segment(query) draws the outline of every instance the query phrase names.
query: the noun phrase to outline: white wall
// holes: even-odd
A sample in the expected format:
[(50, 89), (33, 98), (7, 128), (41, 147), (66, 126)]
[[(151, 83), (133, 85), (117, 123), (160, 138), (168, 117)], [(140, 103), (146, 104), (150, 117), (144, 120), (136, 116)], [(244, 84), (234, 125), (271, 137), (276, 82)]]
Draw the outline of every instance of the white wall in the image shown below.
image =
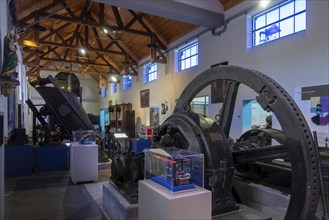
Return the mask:
[[(3, 40), (5, 36), (7, 33), (7, 6), (6, 1), (0, 1), (0, 12), (2, 19), (1, 17), (0, 24), (0, 71), (2, 70), (3, 56)], [(0, 146), (0, 220), (4, 219), (4, 146)], [(4, 113), (4, 136), (7, 136), (8, 129), (7, 104), (7, 98), (1, 95), (0, 96), (0, 111)]]
[[(325, 84), (329, 84), (328, 73), (328, 62), (329, 58), (328, 53), (328, 12), (329, 10), (328, 1), (307, 1), (307, 30), (254, 48), (247, 48), (249, 39), (246, 36), (251, 24), (250, 19), (252, 14), (244, 14), (229, 23), (227, 31), (219, 36), (214, 36), (209, 32), (198, 37), (199, 45), (199, 66), (191, 70), (176, 73), (174, 67), (174, 50), (169, 51), (168, 64), (158, 64), (158, 80), (145, 85), (143, 83), (143, 78), (142, 67), (139, 68), (139, 76), (133, 78), (133, 87), (130, 91), (122, 92), (120, 87), (120, 90), (117, 94), (111, 95), (110, 89), (107, 97), (100, 100), (101, 104), (101, 108), (106, 108), (108, 104), (108, 100), (112, 100), (113, 103), (132, 103), (133, 108), (136, 112), (136, 118), (141, 116), (142, 124), (149, 124), (149, 108), (140, 109), (139, 91), (145, 89), (150, 89), (150, 107), (159, 106), (165, 99), (168, 100), (170, 113), (172, 112), (175, 102), (184, 88), (194, 77), (214, 64), (226, 61), (231, 65), (235, 65), (257, 70), (269, 75), (285, 88), (292, 97), (294, 96), (294, 90), (296, 87)], [(245, 93), (243, 88), (241, 93), (239, 90), (238, 104), (234, 114), (232, 130), (234, 137), (238, 137), (242, 132), (242, 100), (246, 99), (250, 96), (250, 92)], [(242, 4), (226, 12), (226, 18), (233, 16), (252, 6), (257, 1), (244, 1)], [(201, 31), (201, 28), (173, 43), (169, 48), (179, 42), (184, 42), (190, 37)], [(218, 111), (218, 105), (209, 105), (209, 115), (214, 116)], [(160, 117), (160, 123), (162, 123), (166, 117)]]

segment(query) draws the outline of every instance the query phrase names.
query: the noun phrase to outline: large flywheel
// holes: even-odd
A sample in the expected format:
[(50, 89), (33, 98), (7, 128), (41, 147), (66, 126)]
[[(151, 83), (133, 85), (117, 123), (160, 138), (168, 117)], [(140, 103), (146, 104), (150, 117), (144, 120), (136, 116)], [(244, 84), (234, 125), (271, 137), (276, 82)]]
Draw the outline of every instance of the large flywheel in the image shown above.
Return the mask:
[[(163, 146), (174, 146), (204, 153), (205, 157), (205, 187), (212, 191), (212, 199), (213, 215), (230, 211), (237, 209), (237, 200), (232, 192), (232, 184), (239, 174), (243, 173), (245, 165), (255, 166), (261, 164), (270, 164), (274, 160), (281, 157), (289, 167), (291, 180), (284, 186), (289, 188), (290, 199), (284, 219), (310, 219), (316, 210), (319, 192), (318, 181), (317, 157), (315, 153), (315, 145), (308, 125), (297, 105), (290, 96), (281, 86), (268, 76), (256, 71), (234, 66), (210, 68), (197, 76), (184, 90), (178, 100), (173, 114), (164, 122), (159, 131), (159, 144)], [(279, 143), (261, 147), (251, 147), (250, 143), (242, 139), (233, 146), (228, 141), (233, 118), (239, 88), (242, 83), (257, 93), (256, 99), (263, 109), (274, 114), (281, 126), (283, 138), (279, 138)], [(192, 100), (201, 90), (218, 80), (225, 80), (227, 84), (224, 100), (219, 117), (214, 121), (204, 116), (193, 113), (190, 106)], [(274, 130), (266, 132), (274, 137), (279, 137)], [(249, 179), (254, 180), (252, 174)]]

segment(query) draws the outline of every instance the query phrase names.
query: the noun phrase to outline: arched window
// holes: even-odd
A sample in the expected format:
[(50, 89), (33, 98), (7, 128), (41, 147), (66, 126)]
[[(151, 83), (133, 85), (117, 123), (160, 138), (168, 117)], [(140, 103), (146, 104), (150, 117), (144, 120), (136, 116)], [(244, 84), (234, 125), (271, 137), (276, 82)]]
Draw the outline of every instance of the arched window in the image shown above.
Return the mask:
[(63, 89), (63, 90), (75, 93), (78, 96), (80, 96), (80, 83), (78, 77), (74, 74), (73, 73), (59, 72), (55, 77), (56, 80), (61, 89)]

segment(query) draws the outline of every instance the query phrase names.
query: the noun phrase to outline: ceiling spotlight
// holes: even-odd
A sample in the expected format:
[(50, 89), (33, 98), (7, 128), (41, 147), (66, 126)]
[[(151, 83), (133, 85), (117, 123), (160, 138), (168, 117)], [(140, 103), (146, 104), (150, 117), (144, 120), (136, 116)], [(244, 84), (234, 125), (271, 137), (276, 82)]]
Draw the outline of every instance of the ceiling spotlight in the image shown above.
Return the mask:
[(110, 31), (106, 28), (104, 28), (102, 29), (105, 34), (108, 34), (109, 32)]
[(79, 54), (84, 56), (85, 55), (87, 54), (87, 50), (84, 48), (80, 48), (79, 50)]
[(118, 80), (116, 76), (112, 75), (111, 78), (111, 82), (112, 82), (116, 83)]
[(268, 7), (268, 5), (270, 2), (270, 0), (261, 0), (260, 3), (259, 3), (261, 7), (265, 8), (267, 5)]

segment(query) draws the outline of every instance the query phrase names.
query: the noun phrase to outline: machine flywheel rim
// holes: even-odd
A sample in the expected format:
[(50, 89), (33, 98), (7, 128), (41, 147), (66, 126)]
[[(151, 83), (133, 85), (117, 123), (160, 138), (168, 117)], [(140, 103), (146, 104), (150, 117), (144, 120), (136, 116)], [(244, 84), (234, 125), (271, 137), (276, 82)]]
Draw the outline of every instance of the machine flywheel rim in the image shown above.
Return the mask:
[[(268, 76), (257, 71), (235, 66), (219, 66), (207, 70), (201, 73), (193, 79), (183, 91), (175, 106), (174, 113), (177, 113), (189, 111), (189, 105), (193, 98), (205, 87), (218, 80), (226, 80), (233, 83), (233, 86), (243, 83), (254, 91), (262, 98), (261, 102), (275, 114), (282, 128), (283, 132), (286, 137), (287, 141), (286, 147), (291, 159), (292, 171), (292, 190), (290, 202), (284, 219), (310, 219), (316, 211), (319, 193), (317, 158), (315, 149), (315, 145), (312, 134), (302, 113), (293, 99), (280, 85)], [(223, 124), (226, 126), (233, 121), (231, 117), (229, 121)], [(228, 95), (227, 100), (234, 98)], [(225, 111), (225, 99), (223, 106)]]

